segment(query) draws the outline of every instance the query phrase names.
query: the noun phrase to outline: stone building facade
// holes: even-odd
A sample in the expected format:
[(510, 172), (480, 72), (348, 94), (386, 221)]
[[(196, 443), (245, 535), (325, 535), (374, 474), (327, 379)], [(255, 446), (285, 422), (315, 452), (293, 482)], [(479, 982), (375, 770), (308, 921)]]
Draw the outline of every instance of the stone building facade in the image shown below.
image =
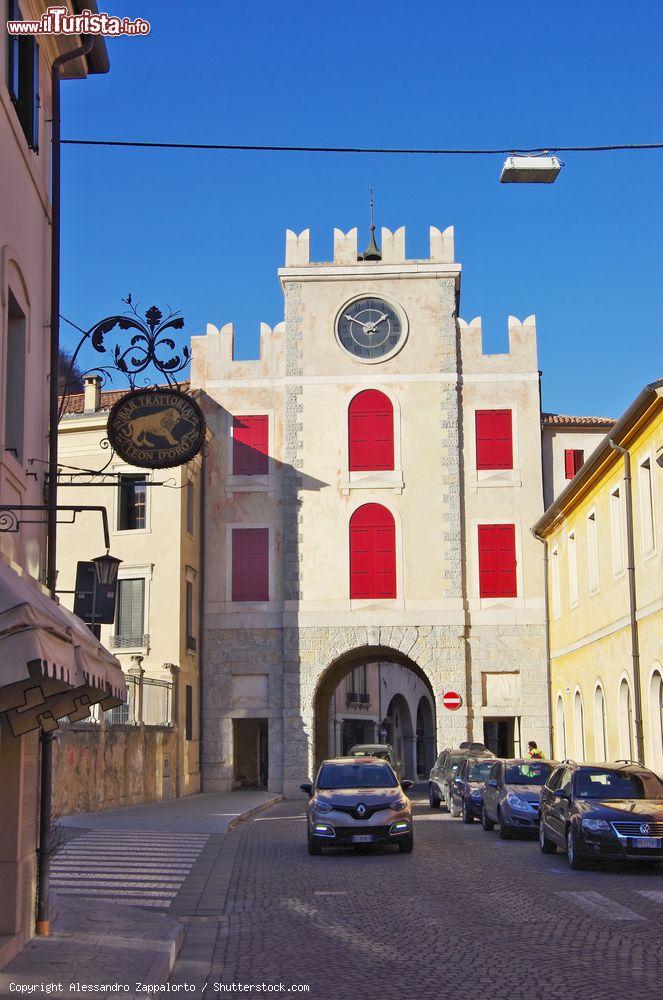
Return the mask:
[[(232, 323), (192, 339), (192, 389), (199, 389), (213, 437), (206, 459), (203, 782), (207, 791), (235, 787), (235, 757), (243, 740), (250, 739), (269, 788), (293, 796), (321, 758), (329, 753), (329, 705), (338, 683), (357, 664), (379, 661), (404, 665), (418, 674), (433, 698), (438, 749), (467, 738), (486, 740), (500, 753), (518, 753), (528, 738), (549, 749), (549, 730), (542, 547), (529, 530), (543, 511), (540, 388), (534, 317), (508, 320), (509, 353), (487, 356), (482, 349), (481, 321), (459, 319), (461, 265), (455, 261), (453, 229), (430, 229), (430, 257), (407, 260), (403, 230), (382, 230), (382, 248), (358, 255), (357, 230), (334, 232), (334, 261), (310, 262), (308, 232), (286, 234), (286, 266), (278, 270), (285, 301), (285, 322), (261, 326), (259, 359), (234, 360)], [(447, 711), (440, 700), (449, 690), (461, 695), (460, 709)]]

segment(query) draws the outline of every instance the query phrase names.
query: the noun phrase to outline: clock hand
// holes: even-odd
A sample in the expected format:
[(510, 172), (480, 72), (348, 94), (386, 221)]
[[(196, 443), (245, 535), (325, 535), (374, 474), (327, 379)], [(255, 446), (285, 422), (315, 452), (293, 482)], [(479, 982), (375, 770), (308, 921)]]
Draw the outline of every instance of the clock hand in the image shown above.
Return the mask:
[(344, 314), (344, 318), (359, 325), (364, 329), (365, 325), (359, 321), (355, 318), (347, 314)]

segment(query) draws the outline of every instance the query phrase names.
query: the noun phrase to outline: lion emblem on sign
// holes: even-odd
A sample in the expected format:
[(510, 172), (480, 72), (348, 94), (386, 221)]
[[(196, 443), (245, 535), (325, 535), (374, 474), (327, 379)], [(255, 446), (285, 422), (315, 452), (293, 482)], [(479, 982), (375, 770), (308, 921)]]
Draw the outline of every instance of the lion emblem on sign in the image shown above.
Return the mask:
[(178, 443), (172, 433), (175, 426), (182, 420), (189, 423), (173, 406), (162, 411), (137, 417), (128, 422), (127, 429), (132, 441), (136, 446), (148, 447), (154, 444), (154, 438), (164, 438), (168, 445), (173, 446)]

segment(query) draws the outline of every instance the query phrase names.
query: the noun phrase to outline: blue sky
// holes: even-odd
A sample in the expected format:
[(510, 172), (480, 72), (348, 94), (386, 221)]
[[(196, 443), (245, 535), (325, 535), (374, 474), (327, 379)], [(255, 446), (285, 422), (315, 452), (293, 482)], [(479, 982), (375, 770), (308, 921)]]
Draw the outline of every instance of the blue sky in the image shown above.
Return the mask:
[[(147, 305), (169, 303), (184, 312), (187, 335), (203, 332), (207, 322), (235, 322), (240, 357), (256, 354), (259, 322), (278, 323), (284, 307), (275, 269), (283, 262), (285, 229), (311, 228), (312, 259), (330, 259), (333, 227), (360, 226), (360, 243), (368, 238), (368, 186), (375, 185), (377, 226), (407, 226), (407, 256), (426, 256), (428, 225), (456, 228), (456, 256), (463, 266), (461, 316), (483, 315), (487, 350), (505, 349), (507, 315), (537, 315), (544, 409), (618, 415), (644, 384), (660, 376), (663, 309), (661, 237), (663, 226), (663, 152), (564, 154), (565, 167), (554, 186), (499, 185), (500, 157), (410, 157), (63, 148), (63, 313), (84, 327), (120, 309), (127, 291)], [(477, 2), (337, 3), (167, 3), (151, 0), (99, 0), (102, 11), (150, 20), (149, 37), (109, 40), (110, 74), (63, 85), (63, 137), (278, 144), (439, 147), (519, 147), (661, 141), (663, 6), (653, 3), (619, 4), (613, 0), (549, 4)]]

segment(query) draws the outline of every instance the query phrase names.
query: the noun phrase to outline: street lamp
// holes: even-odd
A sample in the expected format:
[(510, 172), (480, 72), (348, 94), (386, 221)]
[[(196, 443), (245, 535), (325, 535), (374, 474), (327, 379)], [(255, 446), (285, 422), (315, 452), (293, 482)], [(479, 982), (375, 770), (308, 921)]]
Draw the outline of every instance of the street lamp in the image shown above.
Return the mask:
[(500, 183), (553, 183), (556, 179), (563, 164), (556, 156), (538, 155), (511, 155), (505, 162), (500, 177)]
[(96, 578), (99, 585), (103, 587), (113, 587), (117, 580), (119, 565), (123, 561), (107, 554), (92, 559), (95, 569)]

